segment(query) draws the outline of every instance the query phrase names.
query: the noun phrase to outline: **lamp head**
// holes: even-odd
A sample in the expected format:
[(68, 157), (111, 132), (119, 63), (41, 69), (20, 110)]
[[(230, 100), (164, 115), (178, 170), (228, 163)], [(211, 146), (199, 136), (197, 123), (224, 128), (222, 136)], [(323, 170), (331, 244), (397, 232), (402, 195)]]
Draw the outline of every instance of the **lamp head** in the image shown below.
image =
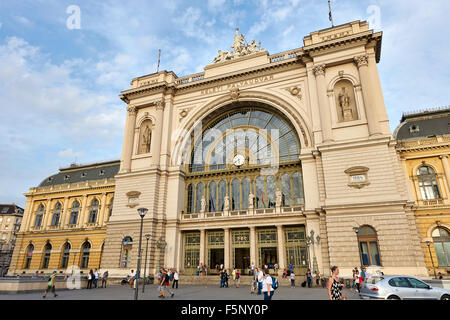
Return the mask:
[(145, 218), (144, 217), (148, 211), (148, 209), (146, 208), (141, 208), (137, 209), (137, 210), (141, 218)]
[(354, 232), (357, 234), (359, 233), (360, 228), (358, 227), (353, 227)]
[(150, 239), (151, 235), (152, 234), (145, 234), (145, 237), (148, 241)]

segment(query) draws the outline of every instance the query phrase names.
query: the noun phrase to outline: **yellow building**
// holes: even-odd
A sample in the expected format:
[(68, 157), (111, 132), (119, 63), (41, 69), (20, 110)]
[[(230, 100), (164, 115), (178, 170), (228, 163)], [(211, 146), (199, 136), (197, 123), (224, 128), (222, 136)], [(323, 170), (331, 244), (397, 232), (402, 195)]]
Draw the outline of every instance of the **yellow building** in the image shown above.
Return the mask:
[(409, 182), (408, 186), (410, 198), (415, 200), (412, 207), (420, 237), (427, 268), (430, 275), (434, 276), (440, 272), (444, 277), (450, 275), (450, 169), (448, 156), (450, 152), (450, 107), (404, 115), (399, 126), (394, 133), (397, 140), (397, 150), (402, 161), (405, 174)]
[(106, 231), (106, 224), (112, 211), (112, 207), (115, 187), (114, 176), (119, 169), (120, 161), (108, 161), (84, 165), (77, 165), (73, 164), (69, 167), (61, 168), (58, 173), (47, 178), (36, 188), (32, 188), (25, 194), (27, 198), (23, 220), (20, 230), (17, 235), (16, 247), (12, 259), (9, 275), (19, 274), (48, 273), (56, 269), (61, 274), (74, 266), (79, 267), (84, 274), (90, 269), (99, 268), (101, 259)]

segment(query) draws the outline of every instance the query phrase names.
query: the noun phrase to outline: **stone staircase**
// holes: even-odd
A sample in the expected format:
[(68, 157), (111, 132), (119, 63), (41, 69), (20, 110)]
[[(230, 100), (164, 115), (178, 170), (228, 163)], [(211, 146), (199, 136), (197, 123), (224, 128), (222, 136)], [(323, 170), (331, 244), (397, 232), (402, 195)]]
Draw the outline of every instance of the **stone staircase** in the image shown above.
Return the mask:
[[(180, 275), (179, 282), (180, 285), (215, 285), (220, 286), (220, 279), (219, 275), (209, 275), (207, 276), (203, 275), (199, 276), (191, 275)], [(240, 278), (240, 285), (251, 285), (253, 278), (252, 276), (245, 275)], [(280, 276), (277, 276), (280, 286), (290, 286), (290, 279), (288, 278), (284, 279)], [(300, 286), (303, 281), (307, 278), (304, 276), (296, 276), (296, 286)], [(229, 286), (234, 286), (234, 282), (230, 276), (229, 282)]]

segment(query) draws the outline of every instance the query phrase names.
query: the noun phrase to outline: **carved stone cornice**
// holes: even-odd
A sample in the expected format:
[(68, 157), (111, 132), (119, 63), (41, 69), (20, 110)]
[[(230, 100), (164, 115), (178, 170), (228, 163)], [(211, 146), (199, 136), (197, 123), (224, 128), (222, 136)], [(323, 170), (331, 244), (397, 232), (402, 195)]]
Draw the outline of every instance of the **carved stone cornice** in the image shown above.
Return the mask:
[(315, 65), (312, 70), (316, 77), (317, 76), (324, 76), (325, 74), (326, 65), (324, 64), (320, 64), (322, 65)]
[(127, 107), (127, 111), (129, 114), (130, 115), (136, 116), (137, 114), (137, 107), (133, 105), (130, 105)]
[(362, 55), (354, 57), (354, 61), (358, 68), (359, 68), (363, 66), (368, 66), (368, 60), (369, 56), (367, 54), (363, 54), (365, 55)]

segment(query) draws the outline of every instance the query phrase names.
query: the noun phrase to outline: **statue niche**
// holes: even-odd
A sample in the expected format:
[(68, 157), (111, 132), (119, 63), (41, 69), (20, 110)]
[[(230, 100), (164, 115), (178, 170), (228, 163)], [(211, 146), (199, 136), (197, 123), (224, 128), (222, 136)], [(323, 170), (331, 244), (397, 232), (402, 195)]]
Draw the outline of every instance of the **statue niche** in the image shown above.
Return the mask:
[(151, 120), (146, 120), (141, 124), (139, 132), (139, 139), (138, 154), (143, 154), (150, 153), (151, 144), (152, 132), (152, 124)]
[(335, 84), (334, 89), (334, 93), (336, 101), (336, 105), (338, 118), (338, 122), (344, 122), (356, 120), (359, 118), (357, 113), (355, 97), (352, 83), (347, 80), (340, 80)]

